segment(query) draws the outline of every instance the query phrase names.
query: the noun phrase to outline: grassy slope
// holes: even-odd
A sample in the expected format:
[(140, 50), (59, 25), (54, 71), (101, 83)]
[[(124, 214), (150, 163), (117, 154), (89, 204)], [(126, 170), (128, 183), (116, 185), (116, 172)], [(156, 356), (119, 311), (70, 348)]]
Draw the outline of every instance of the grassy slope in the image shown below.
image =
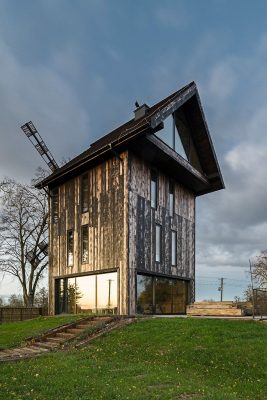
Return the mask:
[(75, 320), (85, 316), (77, 315), (69, 315), (65, 316), (45, 317), (39, 317), (35, 319), (19, 322), (5, 323), (0, 325), (0, 349), (10, 348), (17, 346), (27, 338), (34, 335), (37, 335), (43, 332), (61, 325)]
[(27, 360), (16, 363), (0, 365), (0, 399), (43, 400), (61, 398), (65, 400), (134, 399), (138, 400), (155, 399), (178, 399), (182, 400), (195, 399), (223, 400), (242, 399), (267, 399), (267, 325), (252, 322), (238, 321), (181, 319), (156, 319), (138, 322), (100, 338), (84, 349), (55, 353), (35, 359)]

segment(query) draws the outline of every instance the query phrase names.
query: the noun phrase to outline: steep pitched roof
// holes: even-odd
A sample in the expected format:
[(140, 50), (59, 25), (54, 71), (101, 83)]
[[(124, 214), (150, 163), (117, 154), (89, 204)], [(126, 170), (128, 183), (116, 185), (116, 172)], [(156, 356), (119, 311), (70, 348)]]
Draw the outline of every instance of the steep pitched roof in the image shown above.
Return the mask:
[(190, 117), (197, 126), (197, 128), (193, 133), (193, 139), (198, 150), (198, 154), (201, 162), (204, 173), (210, 174), (213, 180), (215, 176), (217, 180), (216, 188), (207, 190), (206, 192), (223, 188), (224, 186), (220, 170), (216, 156), (205, 119), (195, 82), (192, 82), (154, 105), (148, 109), (144, 116), (136, 120), (132, 119), (91, 144), (90, 148), (85, 151), (58, 169), (36, 186), (39, 188), (49, 185), (54, 185), (58, 182), (69, 178), (71, 174), (78, 169), (80, 169), (91, 161), (101, 158), (104, 154), (129, 143), (130, 141), (154, 132), (158, 130), (162, 125), (164, 119), (181, 107), (191, 101), (189, 108), (193, 110), (194, 116), (190, 111)]

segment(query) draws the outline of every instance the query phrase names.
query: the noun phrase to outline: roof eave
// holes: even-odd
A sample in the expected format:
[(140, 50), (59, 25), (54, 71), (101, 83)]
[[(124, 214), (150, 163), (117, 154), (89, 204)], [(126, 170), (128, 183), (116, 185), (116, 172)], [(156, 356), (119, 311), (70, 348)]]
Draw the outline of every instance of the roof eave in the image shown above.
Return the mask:
[(44, 187), (56, 184), (57, 180), (64, 180), (64, 176), (66, 179), (72, 173), (79, 168), (93, 160), (105, 155), (109, 153), (113, 154), (113, 151), (119, 147), (123, 147), (126, 143), (140, 135), (145, 131), (150, 131), (157, 132), (158, 128), (151, 130), (150, 124), (147, 122), (141, 126), (133, 132), (131, 132), (127, 135), (125, 135), (121, 138), (119, 138), (113, 141), (94, 152), (90, 154), (83, 159), (76, 161), (78, 162), (73, 164), (73, 161), (68, 168), (68, 164), (65, 165), (45, 179), (37, 184), (35, 188), (41, 189)]

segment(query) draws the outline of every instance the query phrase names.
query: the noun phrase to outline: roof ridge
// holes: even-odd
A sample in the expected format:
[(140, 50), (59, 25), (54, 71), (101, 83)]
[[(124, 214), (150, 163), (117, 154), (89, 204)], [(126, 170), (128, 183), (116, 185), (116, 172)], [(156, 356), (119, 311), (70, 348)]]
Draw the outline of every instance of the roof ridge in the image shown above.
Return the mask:
[[(134, 118), (131, 119), (103, 136), (102, 136), (94, 142), (90, 144), (90, 148), (99, 143), (105, 138), (109, 135), (114, 133), (115, 131), (120, 130), (121, 130), (118, 140), (119, 140), (121, 136), (125, 133), (128, 133), (136, 129), (140, 124), (141, 126), (144, 121), (148, 116), (151, 117), (159, 110), (159, 108), (164, 106), (166, 100), (166, 105), (167, 103), (172, 101), (173, 97), (177, 96), (180, 93), (187, 89), (191, 86), (195, 85), (195, 81), (191, 81), (191, 82), (180, 89), (179, 89), (170, 95), (154, 104), (150, 107), (149, 108), (147, 113), (144, 117), (139, 120), (135, 121), (138, 122), (132, 126), (129, 130), (129, 132), (127, 132), (127, 129), (123, 130), (122, 131), (123, 126), (127, 125), (133, 122)], [(157, 108), (151, 112), (151, 110), (155, 108), (156, 106)]]

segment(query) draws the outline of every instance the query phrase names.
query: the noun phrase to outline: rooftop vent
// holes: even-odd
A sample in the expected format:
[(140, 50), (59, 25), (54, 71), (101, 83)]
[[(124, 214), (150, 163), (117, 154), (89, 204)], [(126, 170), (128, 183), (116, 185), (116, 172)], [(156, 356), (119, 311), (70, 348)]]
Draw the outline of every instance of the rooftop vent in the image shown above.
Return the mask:
[(146, 104), (144, 104), (138, 107), (134, 110), (135, 118), (133, 119), (137, 120), (145, 116), (145, 115), (149, 109), (149, 106)]

